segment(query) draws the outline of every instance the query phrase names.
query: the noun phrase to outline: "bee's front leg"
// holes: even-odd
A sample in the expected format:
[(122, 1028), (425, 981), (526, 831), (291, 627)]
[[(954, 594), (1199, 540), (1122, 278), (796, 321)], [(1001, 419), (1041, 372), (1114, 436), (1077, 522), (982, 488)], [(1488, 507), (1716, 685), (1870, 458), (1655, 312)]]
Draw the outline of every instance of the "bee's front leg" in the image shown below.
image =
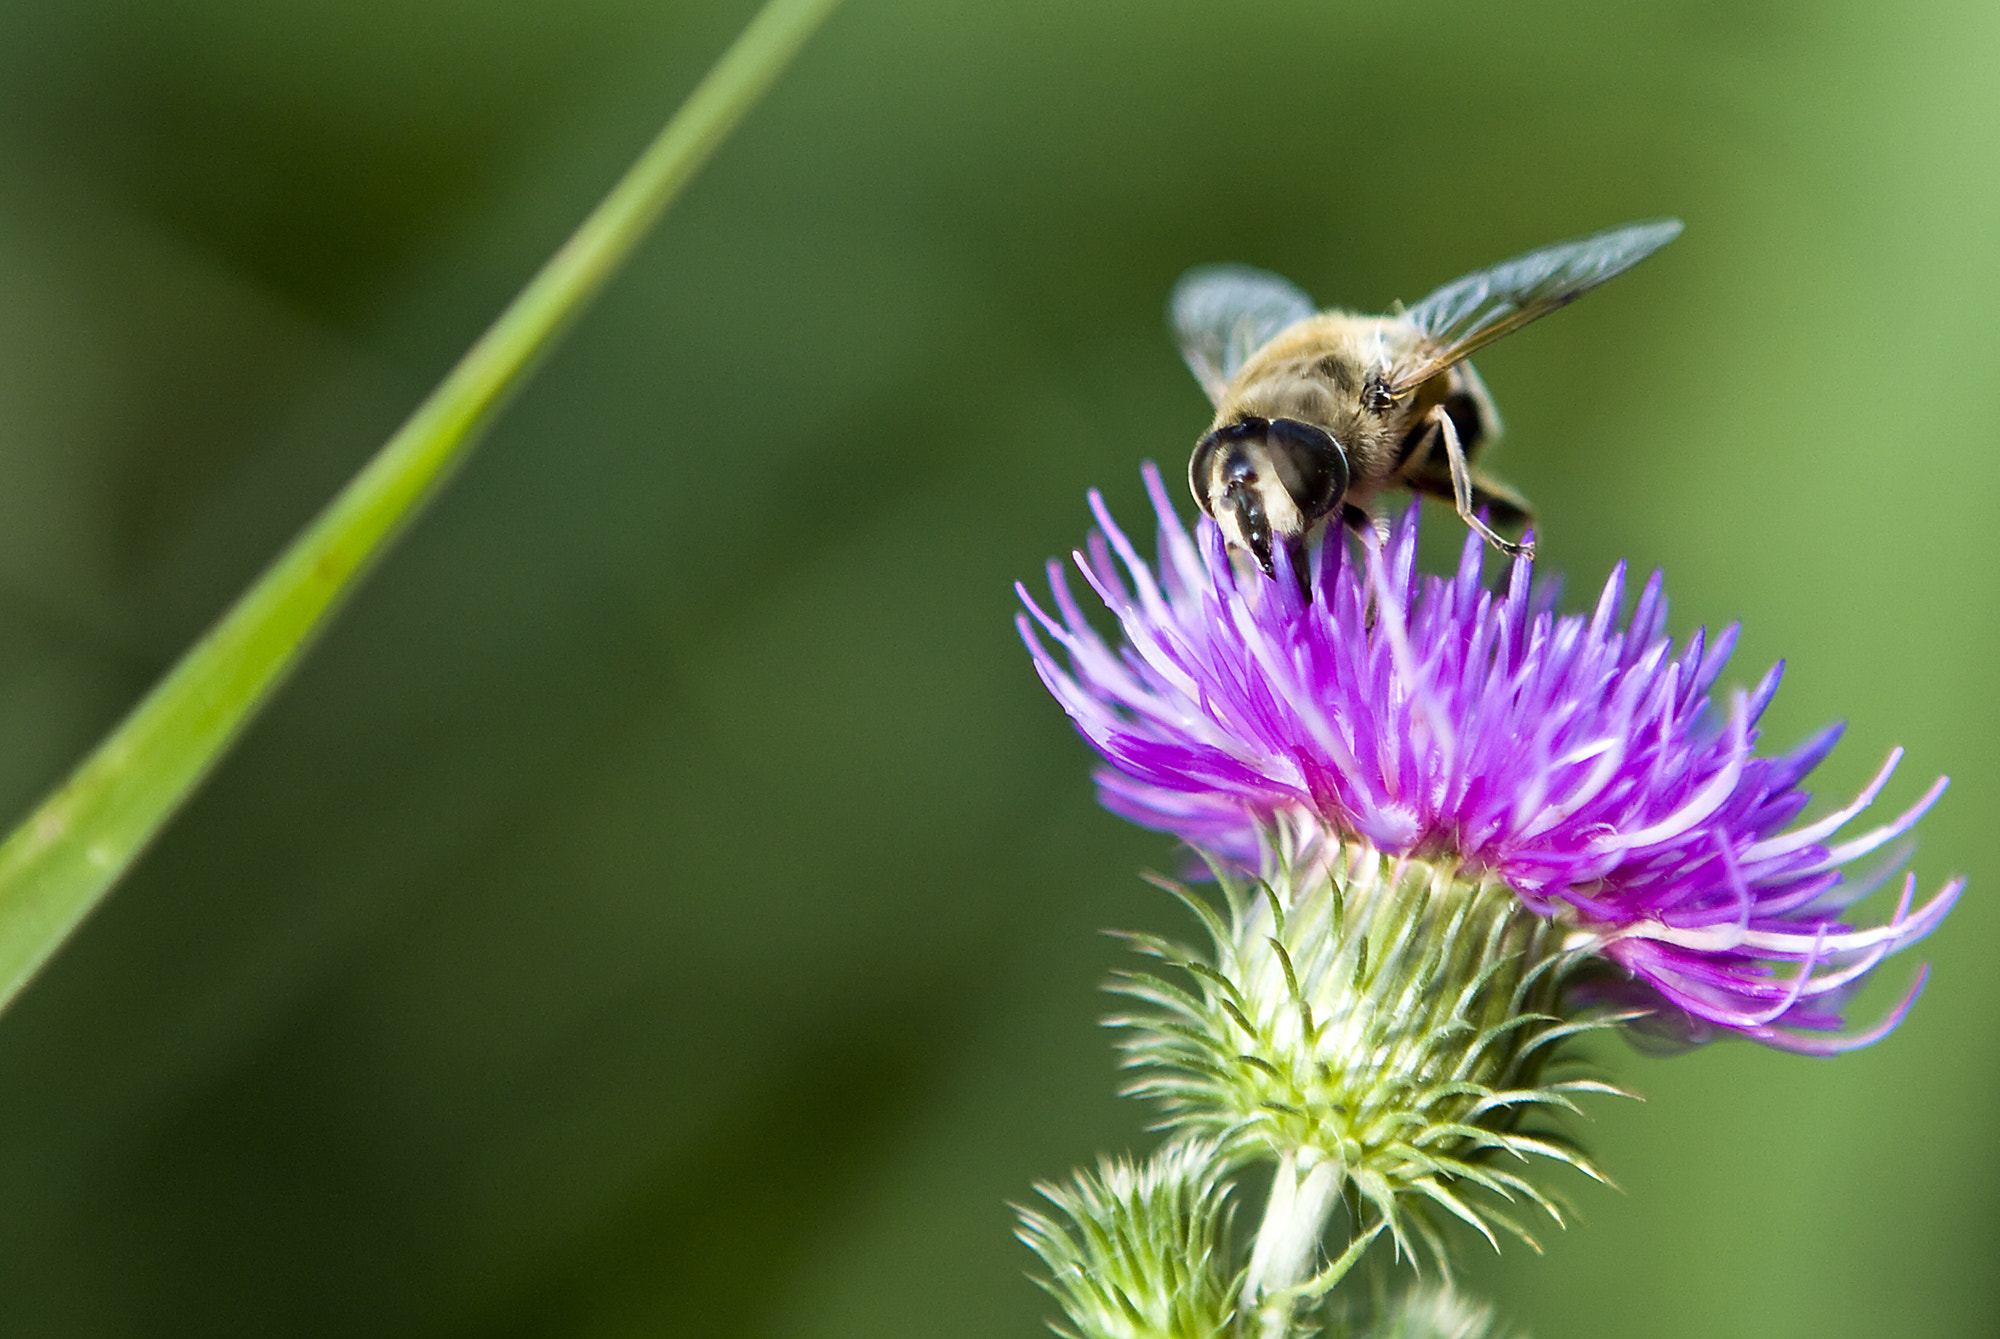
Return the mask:
[(1474, 505), (1474, 487), (1470, 468), (1452, 420), (1441, 404), (1432, 408), (1428, 415), (1430, 429), (1441, 434), (1449, 469), (1456, 512), (1465, 524), (1489, 544), (1508, 557), (1534, 557), (1534, 546), (1531, 540), (1516, 542), (1505, 539), (1477, 514)]

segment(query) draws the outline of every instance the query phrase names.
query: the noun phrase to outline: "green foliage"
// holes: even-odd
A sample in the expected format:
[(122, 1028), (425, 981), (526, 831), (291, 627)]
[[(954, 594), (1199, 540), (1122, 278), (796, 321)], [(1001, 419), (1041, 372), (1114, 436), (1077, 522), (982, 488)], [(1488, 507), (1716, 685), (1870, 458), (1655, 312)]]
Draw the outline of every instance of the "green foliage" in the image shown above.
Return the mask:
[(775, 78), (838, 0), (771, 0), (621, 179), (385, 445), (95, 751), (0, 844), (0, 1009), (6, 1006), (128, 869), (244, 730), (360, 581), (473, 449), (490, 420), (629, 255), (679, 191)]

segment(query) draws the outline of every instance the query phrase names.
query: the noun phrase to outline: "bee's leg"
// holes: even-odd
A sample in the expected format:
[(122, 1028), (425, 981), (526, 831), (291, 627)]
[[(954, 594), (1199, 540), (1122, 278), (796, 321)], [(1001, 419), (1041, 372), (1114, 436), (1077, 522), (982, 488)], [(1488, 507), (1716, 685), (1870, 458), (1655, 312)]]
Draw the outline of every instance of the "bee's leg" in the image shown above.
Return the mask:
[(1521, 494), (1510, 486), (1482, 472), (1475, 464), (1471, 470), (1472, 495), (1475, 508), (1486, 511), (1494, 524), (1508, 529), (1532, 524), (1533, 514), (1531, 506)]
[[(1456, 511), (1465, 524), (1489, 544), (1509, 557), (1533, 556), (1533, 542), (1515, 542), (1506, 540), (1480, 517), (1476, 506), (1474, 481), (1452, 419), (1440, 405), (1429, 412), (1432, 424), (1441, 434), (1448, 464)], [(1496, 497), (1490, 483), (1479, 490), (1495, 500), (1506, 501)]]
[(1311, 582), (1311, 554), (1303, 537), (1297, 538), (1284, 538), (1279, 541), (1286, 551), (1297, 586), (1304, 603), (1310, 607), (1313, 601)]

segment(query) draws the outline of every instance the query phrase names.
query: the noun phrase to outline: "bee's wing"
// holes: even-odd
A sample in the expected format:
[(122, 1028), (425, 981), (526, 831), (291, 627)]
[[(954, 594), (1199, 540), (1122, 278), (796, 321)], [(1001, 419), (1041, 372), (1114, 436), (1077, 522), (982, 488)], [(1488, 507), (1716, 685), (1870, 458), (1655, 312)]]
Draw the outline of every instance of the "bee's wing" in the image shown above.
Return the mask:
[(1230, 381), (1255, 352), (1284, 329), (1316, 311), (1309, 297), (1295, 286), (1275, 274), (1239, 265), (1200, 266), (1187, 272), (1175, 285), (1169, 303), (1170, 321), (1187, 364), (1212, 401), (1219, 404)]
[(1539, 249), (1468, 275), (1435, 291), (1404, 313), (1426, 337), (1416, 356), (1393, 371), (1389, 389), (1396, 396), (1408, 392), (1485, 345), (1562, 306), (1653, 253), (1683, 231), (1678, 219), (1662, 219), (1629, 224)]

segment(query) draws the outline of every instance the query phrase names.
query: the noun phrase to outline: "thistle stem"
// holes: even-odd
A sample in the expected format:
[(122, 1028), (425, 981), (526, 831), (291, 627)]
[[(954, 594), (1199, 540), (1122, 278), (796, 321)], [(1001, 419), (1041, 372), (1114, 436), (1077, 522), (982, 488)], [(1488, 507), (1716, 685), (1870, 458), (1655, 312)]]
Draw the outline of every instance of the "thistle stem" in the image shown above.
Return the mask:
[(1321, 1160), (1302, 1171), (1298, 1152), (1287, 1151), (1275, 1170), (1266, 1210), (1254, 1244), (1243, 1287), (1245, 1313), (1254, 1317), (1258, 1339), (1283, 1339), (1291, 1333), (1291, 1321), (1301, 1286), (1311, 1278), (1323, 1236), (1344, 1180), (1337, 1163)]

